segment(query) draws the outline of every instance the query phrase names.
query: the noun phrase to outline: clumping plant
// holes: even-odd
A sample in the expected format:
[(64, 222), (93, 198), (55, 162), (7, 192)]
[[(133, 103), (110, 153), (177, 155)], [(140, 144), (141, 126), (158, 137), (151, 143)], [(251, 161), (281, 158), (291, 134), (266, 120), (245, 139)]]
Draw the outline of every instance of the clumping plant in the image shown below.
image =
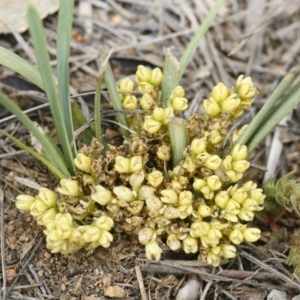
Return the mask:
[[(282, 97), (300, 73), (300, 69), (294, 69), (284, 78), (264, 106), (250, 124), (234, 130), (232, 124), (249, 108), (258, 92), (250, 77), (239, 76), (232, 88), (220, 82), (212, 90), (209, 98), (203, 101), (203, 115), (195, 114), (186, 119), (182, 119), (182, 112), (188, 108), (188, 101), (185, 97), (185, 92), (179, 81), (199, 42), (224, 0), (219, 0), (203, 22), (179, 62), (172, 56), (170, 49), (166, 51), (163, 71), (158, 68), (151, 70), (143, 66), (138, 66), (134, 81), (126, 77), (116, 85), (105, 50), (100, 50), (100, 75), (95, 95), (94, 124), (82, 132), (80, 141), (82, 146), (77, 150), (73, 131), (84, 125), (86, 121), (81, 111), (70, 98), (70, 93), (75, 94), (68, 81), (73, 0), (64, 0), (61, 4), (58, 20), (57, 47), (57, 78), (52, 74), (49, 55), (46, 48), (46, 40), (38, 13), (31, 5), (28, 10), (30, 31), (38, 64), (37, 69), (7, 49), (0, 47), (0, 63), (19, 73), (44, 90), (49, 101), (50, 108), (61, 144), (61, 149), (44, 133), (6, 96), (0, 92), (0, 102), (20, 120), (39, 142), (41, 146), (38, 152), (2, 130), (0, 131), (47, 166), (60, 183), (54, 191), (41, 186), (37, 195), (18, 195), (16, 203), (18, 209), (29, 212), (44, 229), (48, 248), (54, 253), (70, 254), (82, 249), (91, 252), (99, 246), (107, 248), (112, 244), (114, 230), (134, 235), (145, 248), (146, 258), (157, 260), (161, 258), (163, 243), (174, 251), (182, 250), (186, 253), (200, 253), (200, 259), (216, 267), (224, 259), (235, 258), (237, 250), (236, 246), (244, 241), (255, 242), (260, 238), (261, 230), (248, 225), (263, 208), (265, 197), (263, 190), (252, 181), (243, 181), (243, 176), (250, 166), (249, 155), (272, 128), (299, 102), (300, 84), (295, 85), (286, 96)], [(110, 145), (103, 136), (101, 126), (100, 100), (103, 80), (106, 85), (124, 140), (121, 145)], [(299, 204), (278, 196), (279, 202), (290, 208)], [(280, 189), (270, 182), (268, 193), (274, 198)]]
[[(250, 106), (257, 91), (250, 77), (245, 78), (241, 74), (233, 88), (228, 88), (222, 83), (217, 84), (213, 89), (210, 97), (203, 102), (205, 116), (193, 115), (185, 121), (180, 118), (181, 113), (189, 106), (182, 86), (176, 86), (171, 93), (165, 108), (161, 107), (161, 84), (164, 75), (158, 67), (151, 71), (143, 66), (139, 66), (136, 73), (136, 82), (128, 78), (121, 79), (118, 89), (123, 109), (130, 113), (126, 115), (131, 134), (120, 146), (109, 145), (107, 151), (103, 152), (105, 146), (96, 139), (79, 150), (74, 162), (77, 168), (76, 175), (68, 179), (62, 179), (55, 192), (42, 187), (36, 197), (29, 195), (18, 195), (16, 205), (21, 210), (29, 211), (39, 224), (44, 226), (48, 249), (55, 253), (59, 252), (65, 254), (76, 252), (82, 248), (90, 252), (99, 246), (109, 247), (113, 239), (110, 231), (114, 228), (137, 236), (140, 244), (145, 245), (146, 258), (159, 260), (162, 252), (161, 246), (164, 241), (174, 251), (182, 249), (186, 253), (195, 253), (200, 251), (201, 259), (214, 266), (218, 266), (223, 258), (232, 258), (236, 256), (236, 246), (244, 241), (255, 242), (260, 238), (260, 230), (247, 225), (254, 217), (254, 213), (261, 210), (265, 198), (261, 189), (252, 181), (239, 183), (250, 164), (247, 160), (247, 146), (235, 144), (230, 155), (223, 145), (225, 138), (230, 145), (237, 140), (245, 127), (233, 131), (228, 140), (230, 125)], [(179, 141), (185, 145), (181, 157), (176, 156), (173, 145)], [(139, 98), (134, 95), (137, 90), (142, 94)], [(142, 114), (136, 114), (135, 110), (143, 110)], [(173, 128), (180, 126), (180, 134)]]

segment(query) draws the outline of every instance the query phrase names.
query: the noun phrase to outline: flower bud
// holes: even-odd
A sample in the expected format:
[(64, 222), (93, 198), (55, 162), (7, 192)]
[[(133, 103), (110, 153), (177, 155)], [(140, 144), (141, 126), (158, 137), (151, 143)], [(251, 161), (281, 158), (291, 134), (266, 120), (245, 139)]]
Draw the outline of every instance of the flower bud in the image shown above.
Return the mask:
[(188, 107), (188, 101), (187, 99), (182, 97), (183, 98), (176, 97), (171, 101), (171, 105), (175, 112), (176, 111), (182, 111), (187, 109)]
[(116, 195), (118, 199), (122, 201), (129, 202), (133, 201), (135, 198), (134, 194), (132, 192), (128, 187), (122, 186), (117, 186), (113, 188), (113, 191), (115, 195)]
[(37, 223), (41, 225), (48, 226), (46, 225), (50, 222), (53, 222), (57, 214), (57, 212), (56, 208), (51, 208), (47, 210), (46, 209), (45, 213), (37, 217)]
[(30, 195), (26, 195), (22, 194), (20, 196), (19, 194), (16, 198), (17, 201), (15, 203), (16, 207), (20, 210), (25, 211), (30, 211), (30, 208), (32, 204), (36, 201), (36, 198)]
[(135, 173), (131, 174), (129, 178), (129, 183), (133, 189), (138, 189), (142, 184), (145, 178), (145, 175), (143, 170), (140, 171)]
[(89, 156), (87, 156), (82, 153), (78, 153), (75, 159), (74, 158), (74, 163), (77, 168), (87, 173), (90, 173), (91, 169), (92, 162), (92, 158)]
[(195, 178), (194, 180), (193, 187), (195, 190), (200, 191), (201, 191), (201, 189), (207, 185), (206, 181), (202, 179), (198, 178)]
[(72, 197), (74, 197), (78, 196), (80, 192), (79, 185), (78, 181), (76, 180), (65, 179), (61, 179), (60, 182), (60, 187), (57, 188), (57, 190), (60, 194)]
[(249, 77), (243, 78), (243, 75), (240, 75), (237, 80), (236, 85), (237, 92), (241, 99), (242, 98), (251, 98), (255, 96), (256, 93), (257, 95), (257, 90), (253, 83), (251, 78)]
[(49, 189), (42, 187), (41, 189), (40, 187), (39, 193), (37, 197), (39, 199), (43, 201), (47, 207), (51, 207), (56, 206), (57, 201), (55, 193)]
[(235, 170), (228, 170), (224, 172), (230, 180), (232, 182), (236, 182), (240, 180), (243, 176), (243, 173), (239, 173), (234, 171)]
[(246, 209), (241, 209), (238, 215), (241, 220), (246, 221), (252, 221), (254, 217), (254, 213), (253, 212)]
[(203, 163), (209, 158), (212, 156), (208, 153), (206, 152), (204, 152), (199, 154), (196, 156), (197, 161), (199, 161)]
[(107, 205), (112, 199), (112, 195), (111, 191), (107, 189), (100, 185), (97, 186), (96, 185), (94, 189), (95, 191), (91, 193), (91, 199), (103, 206)]
[(209, 157), (204, 163), (205, 167), (209, 169), (214, 171), (218, 169), (220, 166), (222, 162), (222, 159), (217, 155), (213, 155)]
[(215, 191), (221, 188), (222, 186), (222, 184), (218, 176), (216, 175), (210, 175), (212, 176), (208, 176), (206, 180), (207, 182), (207, 186), (209, 187), (211, 191)]
[(228, 212), (232, 214), (236, 214), (235, 215), (239, 213), (240, 205), (240, 204), (236, 202), (232, 199), (229, 199), (227, 203), (226, 204), (225, 208), (226, 212)]
[(149, 198), (154, 197), (154, 193), (156, 189), (155, 188), (151, 186), (152, 187), (145, 185), (141, 186), (141, 187), (138, 192), (138, 198), (141, 200), (147, 200)]
[(73, 219), (71, 215), (71, 214), (68, 213), (64, 214), (58, 213), (55, 218), (54, 223), (55, 221), (56, 229), (60, 240), (61, 239), (67, 239), (69, 238), (71, 234), (73, 229), (73, 225), (72, 223)]
[(221, 261), (221, 257), (220, 256), (213, 253), (214, 252), (209, 251), (207, 255), (206, 260), (208, 264), (213, 266), (215, 267), (219, 266), (219, 265)]
[(156, 234), (154, 230), (151, 228), (149, 228), (145, 227), (140, 230), (138, 234), (138, 237), (140, 244), (145, 245), (151, 241), (152, 240), (156, 238)]
[(128, 110), (133, 110), (137, 109), (137, 100), (135, 96), (131, 95), (126, 95), (122, 103), (122, 105), (123, 109)]
[(232, 153), (232, 157), (233, 161), (238, 161), (245, 160), (247, 157), (248, 152), (247, 151), (247, 146), (243, 145), (237, 145), (233, 148)]
[(146, 254), (146, 258), (149, 260), (154, 260), (158, 261), (159, 260), (161, 256), (162, 250), (159, 246), (157, 242), (154, 240), (152, 240), (146, 244), (145, 248)]
[(172, 205), (168, 205), (164, 211), (163, 216), (167, 218), (168, 219), (175, 219), (179, 217), (179, 210), (173, 206)]
[(223, 218), (224, 218), (229, 221), (235, 223), (239, 221), (239, 220), (236, 214), (231, 213), (224, 211), (222, 213)]
[(132, 173), (138, 172), (142, 170), (143, 168), (142, 160), (142, 156), (134, 156), (129, 159), (129, 172)]
[(188, 254), (189, 253), (196, 253), (198, 250), (198, 243), (197, 239), (190, 236), (187, 236), (183, 241), (183, 248), (184, 252)]
[(211, 96), (217, 103), (221, 103), (222, 102), (229, 97), (229, 91), (227, 87), (221, 82), (220, 82), (213, 88)]
[(157, 120), (155, 121), (163, 122), (165, 118), (165, 109), (160, 107), (155, 107), (152, 114), (153, 119)]
[(115, 159), (115, 167), (114, 165), (115, 170), (119, 173), (129, 173), (130, 171), (129, 162), (129, 158), (126, 158), (121, 156), (117, 156)]
[(238, 96), (237, 94), (232, 94), (225, 100), (221, 103), (221, 107), (223, 112), (231, 112), (235, 110), (240, 104), (241, 100)]
[(82, 177), (83, 181), (83, 182), (85, 186), (88, 185), (92, 185), (94, 183), (94, 179), (91, 175), (85, 174), (84, 173)]
[(147, 210), (148, 209), (149, 211), (153, 210), (157, 211), (162, 208), (163, 204), (160, 200), (159, 198), (153, 196), (146, 199)]
[(183, 90), (182, 86), (177, 86), (172, 90), (171, 97), (175, 98), (178, 97), (184, 97), (185, 93), (184, 88)]
[(204, 110), (207, 115), (211, 117), (217, 117), (222, 111), (220, 107), (217, 103), (213, 98), (209, 98), (209, 99), (204, 100), (203, 104)]
[(106, 230), (107, 231), (111, 230), (114, 224), (114, 222), (110, 217), (106, 216), (100, 216), (100, 217), (95, 220), (94, 219), (93, 225), (102, 230)]
[(151, 71), (151, 77), (149, 83), (153, 84), (152, 85), (156, 87), (160, 85), (162, 81), (163, 76), (162, 72), (160, 68), (156, 68)]
[(195, 171), (196, 167), (196, 166), (192, 158), (190, 157), (186, 157), (182, 165), (183, 168), (190, 173), (193, 173)]
[(31, 204), (30, 209), (30, 213), (33, 217), (37, 218), (44, 214), (49, 207), (41, 200), (39, 199), (37, 199)]
[(202, 221), (199, 221), (192, 223), (190, 229), (190, 235), (193, 237), (199, 237), (206, 236), (208, 233), (210, 229), (210, 227), (209, 223)]
[(193, 200), (193, 196), (192, 192), (188, 191), (182, 191), (181, 193), (180, 191), (179, 198), (179, 205), (188, 205), (192, 204)]
[(231, 170), (232, 166), (231, 167), (232, 161), (232, 156), (228, 155), (227, 155), (225, 159), (223, 160), (222, 165), (223, 166), (225, 170)]
[(256, 201), (258, 205), (264, 203), (265, 195), (263, 194), (263, 190), (261, 189), (254, 189), (250, 191), (249, 196), (252, 199)]
[(174, 109), (171, 107), (166, 107), (164, 110), (165, 115), (164, 117), (163, 124), (166, 125), (169, 123), (169, 117), (175, 116), (174, 115)]
[(256, 201), (252, 199), (248, 198), (246, 199), (245, 200), (242, 205), (243, 208), (249, 211), (256, 211), (256, 210), (258, 207), (258, 205)]
[(145, 116), (145, 120), (143, 125), (143, 129), (148, 132), (148, 133), (153, 134), (157, 133), (161, 128), (162, 127), (162, 123), (161, 122), (156, 120), (151, 116)]
[(245, 228), (242, 232), (243, 237), (246, 241), (251, 242), (255, 242), (259, 239), (261, 234), (261, 230), (257, 228)]
[(94, 226), (90, 225), (86, 225), (84, 226), (80, 226), (78, 229), (81, 234), (81, 239), (86, 243), (92, 243), (98, 241), (100, 237), (101, 230), (98, 228)]
[(233, 229), (231, 233), (229, 234), (229, 238), (232, 243), (236, 245), (238, 245), (242, 243), (244, 239), (243, 235), (240, 230), (241, 229), (235, 228), (237, 229)]
[(244, 202), (247, 198), (247, 193), (241, 188), (237, 189), (232, 195), (231, 198), (236, 202), (240, 204), (243, 204)]
[(224, 209), (226, 205), (229, 200), (229, 196), (227, 191), (221, 191), (216, 195), (215, 200), (216, 205), (223, 209)]
[(147, 179), (149, 184), (154, 187), (156, 188), (157, 187), (161, 184), (164, 178), (162, 172), (158, 171), (154, 171), (150, 173), (149, 172)]
[(240, 173), (244, 173), (250, 166), (250, 163), (248, 161), (244, 160), (240, 160), (238, 161), (234, 161), (232, 164), (232, 169), (236, 172)]
[(131, 93), (134, 89), (134, 82), (128, 77), (125, 78), (120, 81), (119, 88), (119, 92), (124, 93)]
[(151, 84), (147, 82), (139, 82), (138, 89), (142, 94), (149, 94), (151, 95), (155, 93), (156, 91), (155, 92), (155, 87)]
[(221, 247), (222, 256), (226, 259), (230, 259), (236, 257), (236, 247), (232, 245), (223, 245), (219, 246)]
[(149, 69), (142, 65), (139, 65), (137, 69), (136, 76), (138, 83), (143, 82), (147, 82), (149, 83), (151, 79), (151, 71)]
[(152, 97), (148, 94), (144, 94), (141, 99), (140, 102), (140, 104), (143, 110), (148, 110), (152, 109), (155, 103)]
[(158, 157), (160, 159), (164, 161), (169, 161), (171, 157), (171, 151), (170, 146), (165, 145), (161, 145), (158, 149), (158, 152), (157, 150), (156, 154)]
[(207, 234), (208, 235), (206, 235), (208, 239), (213, 240), (217, 240), (221, 239), (222, 235), (221, 231), (215, 228), (210, 228), (210, 229)]
[(191, 215), (193, 211), (193, 207), (191, 203), (190, 205), (182, 205), (178, 206), (179, 216), (180, 219), (184, 219)]
[(98, 242), (103, 248), (107, 248), (110, 247), (112, 240), (113, 242), (113, 237), (111, 233), (107, 231), (103, 230), (104, 231), (101, 231), (100, 237), (98, 241)]
[(168, 242), (166, 242), (168, 246), (171, 250), (176, 251), (180, 249), (181, 248), (181, 244), (179, 240), (175, 234), (171, 233), (168, 236), (167, 241)]
[(165, 189), (160, 192), (163, 197), (161, 197), (161, 201), (167, 204), (173, 204), (178, 203), (178, 196), (176, 192), (174, 190), (170, 189)]
[(217, 130), (213, 130), (209, 132), (209, 142), (214, 145), (217, 144), (222, 141), (222, 138), (220, 134)]
[(212, 213), (212, 211), (210, 207), (204, 204), (200, 204), (198, 208), (198, 212), (199, 216), (203, 217), (207, 217), (211, 215)]
[(205, 151), (207, 143), (206, 142), (204, 138), (194, 138), (191, 143), (191, 150), (192, 154), (197, 155), (203, 153)]
[(144, 201), (141, 201), (138, 200), (130, 202), (128, 206), (127, 205), (127, 210), (132, 214), (134, 215), (139, 214), (142, 210), (144, 206)]

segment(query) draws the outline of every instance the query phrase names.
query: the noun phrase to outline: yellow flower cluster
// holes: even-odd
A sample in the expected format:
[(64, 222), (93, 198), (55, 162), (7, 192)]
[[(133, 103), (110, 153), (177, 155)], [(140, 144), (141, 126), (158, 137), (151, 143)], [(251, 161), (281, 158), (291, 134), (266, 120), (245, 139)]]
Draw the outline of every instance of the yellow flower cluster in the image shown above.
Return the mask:
[[(251, 164), (247, 161), (247, 147), (243, 145), (236, 145), (229, 154), (223, 149), (222, 144), (229, 134), (230, 126), (233, 122), (252, 102), (257, 91), (250, 78), (239, 77), (234, 88), (230, 89), (222, 83), (217, 84), (213, 89), (210, 97), (203, 102), (206, 117), (192, 116), (186, 122), (186, 129), (189, 143), (184, 151), (184, 157), (176, 166), (172, 166), (172, 150), (170, 136), (168, 129), (170, 117), (179, 117), (181, 111), (187, 109), (188, 103), (183, 89), (180, 85), (173, 89), (164, 109), (160, 105), (160, 85), (164, 76), (159, 68), (151, 70), (139, 65), (136, 75), (136, 83), (128, 78), (121, 80), (118, 89), (123, 108), (127, 110), (143, 109), (145, 114), (139, 119), (138, 131), (135, 123), (128, 123), (135, 127), (136, 132), (120, 146), (110, 146), (105, 155), (101, 155), (103, 147), (95, 138), (90, 145), (82, 147), (75, 160), (75, 164), (78, 169), (77, 175), (71, 179), (62, 179), (55, 193), (42, 187), (37, 197), (22, 195), (18, 196), (16, 204), (19, 209), (29, 211), (36, 218), (38, 223), (46, 227), (47, 247), (53, 252), (70, 253), (82, 248), (90, 251), (99, 246), (108, 247), (113, 239), (110, 231), (115, 224), (117, 229), (137, 236), (140, 243), (145, 246), (147, 259), (160, 259), (162, 253), (161, 244), (166, 243), (170, 249), (177, 251), (181, 249), (186, 253), (195, 253), (199, 251), (201, 259), (216, 267), (223, 258), (228, 259), (236, 256), (235, 246), (244, 241), (253, 242), (259, 239), (261, 230), (247, 226), (247, 222), (253, 220), (255, 211), (261, 211), (265, 196), (252, 180), (242, 184), (238, 183)], [(236, 139), (244, 129), (233, 131), (232, 139)], [(134, 96), (135, 86), (141, 94), (140, 100)], [(195, 130), (200, 119), (202, 124), (199, 130)]]

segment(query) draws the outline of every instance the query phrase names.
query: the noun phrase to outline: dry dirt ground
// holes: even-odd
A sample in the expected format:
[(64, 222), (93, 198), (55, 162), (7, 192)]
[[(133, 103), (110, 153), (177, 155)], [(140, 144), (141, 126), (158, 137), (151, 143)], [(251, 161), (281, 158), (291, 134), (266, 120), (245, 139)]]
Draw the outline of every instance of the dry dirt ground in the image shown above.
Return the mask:
[[(278, 223), (278, 230), (275, 234), (264, 224), (257, 224), (263, 231), (261, 239), (255, 245), (247, 244), (240, 247), (238, 257), (218, 268), (212, 268), (197, 261), (197, 256), (191, 256), (165, 251), (162, 261), (157, 263), (146, 262), (143, 250), (133, 238), (116, 233), (113, 245), (108, 249), (98, 249), (91, 255), (82, 252), (72, 255), (51, 254), (46, 248), (42, 231), (29, 214), (18, 212), (14, 204), (16, 196), (21, 193), (35, 192), (17, 182), (15, 176), (28, 178), (44, 186), (53, 187), (57, 183), (39, 163), (4, 137), (0, 135), (0, 194), (1, 246), (2, 268), (0, 273), (2, 293), (7, 295), (6, 299), (129, 299), (192, 299), (177, 296), (179, 290), (189, 281), (199, 282), (200, 290), (196, 299), (266, 299), (268, 294), (274, 289), (286, 292), (286, 298), (282, 295), (277, 299), (291, 299), (300, 293), (300, 280), (284, 262), (288, 254), (291, 236), (300, 224), (300, 217), (286, 213)], [(229, 0), (221, 10), (209, 31), (203, 39), (182, 81), (190, 103), (188, 115), (200, 111), (202, 100), (208, 96), (212, 86), (221, 81), (231, 86), (239, 74), (251, 75), (260, 92), (254, 107), (248, 114), (248, 120), (254, 116), (282, 78), (292, 67), (300, 64), (300, 0), (242, 0)], [(137, 0), (91, 0), (76, 2), (71, 53), (71, 83), (79, 93), (94, 91), (98, 74), (97, 66), (98, 48), (101, 44), (113, 49), (111, 61), (117, 79), (133, 73), (139, 64), (162, 67), (165, 48), (172, 46), (174, 55), (179, 57), (215, 0), (163, 0), (157, 1)], [(300, 120), (299, 111), (295, 110), (281, 127), (280, 139), (275, 142), (283, 142), (283, 151), (278, 158), (272, 154), (274, 135), (270, 135), (253, 158), (252, 164), (260, 168), (253, 168), (256, 181), (260, 182), (270, 159), (274, 168), (272, 176), (280, 176), (294, 169), (299, 178), (299, 128)], [(7, 69), (0, 67), (0, 88), (14, 98), (22, 109), (28, 109), (44, 103), (46, 98), (40, 91)], [(15, 34), (0, 35), (0, 45), (9, 48), (31, 62), (33, 58), (28, 32), (20, 35)], [(15, 119), (6, 119), (10, 114), (0, 106), (0, 127), (27, 143), (30, 134)], [(54, 13), (44, 20), (53, 66), (56, 67), (55, 32), (58, 17)], [(29, 116), (55, 135), (49, 112), (46, 107), (29, 112)], [(90, 104), (90, 96), (85, 96), (85, 100)]]

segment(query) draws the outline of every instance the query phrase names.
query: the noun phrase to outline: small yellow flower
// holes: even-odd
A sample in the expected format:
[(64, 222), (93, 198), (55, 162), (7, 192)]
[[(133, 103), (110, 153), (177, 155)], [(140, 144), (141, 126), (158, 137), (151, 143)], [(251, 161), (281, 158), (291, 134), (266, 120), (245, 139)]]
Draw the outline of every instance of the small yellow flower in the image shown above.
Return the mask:
[(216, 175), (210, 175), (212, 176), (208, 176), (206, 180), (207, 184), (207, 185), (210, 189), (211, 191), (215, 191), (221, 188), (222, 186), (222, 184), (218, 176)]
[(228, 259), (236, 257), (236, 247), (232, 245), (223, 245), (219, 246), (221, 247), (222, 256), (226, 259)]
[(144, 206), (144, 201), (141, 201), (138, 200), (130, 202), (128, 206), (127, 207), (127, 211), (129, 211), (132, 215), (136, 215), (140, 213), (142, 210)]
[(134, 156), (129, 159), (129, 172), (131, 173), (135, 173), (141, 171), (143, 167), (142, 160), (142, 156)]
[(120, 81), (119, 87), (119, 91), (122, 93), (131, 93), (134, 89), (134, 82), (128, 77), (125, 78)]
[(122, 107), (126, 110), (133, 110), (137, 109), (137, 100), (135, 96), (131, 95), (126, 95), (122, 103)]
[(160, 192), (163, 197), (161, 197), (161, 201), (167, 204), (173, 204), (178, 203), (178, 196), (176, 192), (174, 190), (170, 189), (165, 189)]
[(158, 171), (154, 171), (150, 173), (149, 173), (147, 177), (148, 183), (152, 186), (156, 188), (157, 187), (161, 184), (164, 178), (162, 172)]
[(176, 251), (180, 249), (181, 248), (181, 244), (179, 240), (175, 234), (171, 233), (168, 236), (167, 241), (168, 242), (166, 242), (168, 246), (171, 250)]
[(151, 73), (150, 79), (149, 83), (150, 83), (154, 86), (156, 87), (160, 85), (162, 81), (163, 76), (162, 72), (160, 68), (156, 68), (152, 70)]
[(149, 260), (154, 260), (158, 261), (159, 260), (161, 256), (162, 250), (159, 246), (157, 242), (154, 240), (152, 240), (148, 242), (145, 247), (146, 254), (146, 258)]
[(115, 170), (119, 173), (129, 173), (130, 171), (130, 169), (129, 158), (126, 158), (121, 156), (117, 156), (115, 159), (115, 167), (114, 165)]
[(213, 253), (212, 251), (209, 251), (207, 255), (206, 260), (208, 264), (213, 266), (215, 267), (219, 266), (219, 265), (221, 261), (221, 256)]
[(39, 217), (45, 213), (49, 207), (41, 200), (39, 199), (37, 199), (31, 204), (30, 209), (30, 214), (34, 217), (38, 218)]
[(214, 145), (217, 144), (222, 141), (222, 138), (220, 134), (217, 130), (213, 130), (209, 132), (209, 142)]
[(51, 208), (47, 210), (46, 209), (45, 213), (37, 217), (37, 223), (41, 225), (47, 226), (48, 223), (54, 221), (55, 218), (57, 214), (57, 212), (56, 208)]
[(165, 145), (161, 145), (158, 149), (158, 151), (156, 153), (159, 159), (163, 160), (164, 161), (169, 161), (171, 157), (171, 151), (170, 146)]
[(204, 163), (205, 166), (209, 169), (214, 171), (218, 169), (220, 166), (222, 162), (222, 159), (217, 155), (213, 155), (209, 157)]
[(243, 78), (243, 75), (240, 75), (237, 80), (236, 85), (237, 92), (239, 96), (243, 99), (244, 98), (251, 98), (253, 97), (258, 93), (256, 88), (253, 83), (251, 78), (249, 77)]
[(142, 65), (139, 65), (137, 69), (136, 76), (138, 83), (143, 82), (150, 82), (151, 78), (151, 71), (147, 68)]
[(183, 248), (184, 252), (188, 254), (189, 253), (196, 253), (198, 250), (198, 241), (197, 239), (190, 236), (188, 236), (182, 241), (183, 245)]
[(179, 98), (184, 97), (185, 93), (184, 88), (183, 90), (182, 86), (177, 86), (172, 90), (171, 95), (172, 98), (181, 97)]
[(214, 100), (218, 103), (220, 103), (229, 97), (229, 91), (227, 87), (221, 82), (214, 87), (212, 91), (212, 95), (211, 95)]
[(198, 208), (198, 212), (199, 216), (203, 217), (204, 218), (210, 216), (212, 213), (212, 211), (210, 207), (205, 204), (200, 204)]
[(95, 220), (94, 219), (93, 225), (99, 228), (99, 229), (109, 231), (113, 227), (114, 223), (114, 222), (110, 217), (106, 216), (100, 216), (100, 217)]
[(190, 205), (182, 205), (178, 206), (179, 215), (177, 216), (181, 219), (184, 219), (191, 215), (193, 211), (193, 207), (192, 204), (188, 204)]
[(155, 103), (154, 102), (153, 98), (148, 94), (144, 94), (141, 99), (140, 102), (140, 104), (143, 110), (148, 110), (152, 109)]
[(191, 191), (182, 191), (181, 193), (180, 191), (179, 198), (179, 205), (188, 205), (192, 204), (193, 200), (193, 195)]
[(57, 200), (55, 193), (51, 190), (43, 187), (41, 189), (40, 187), (39, 193), (37, 197), (39, 199), (43, 201), (48, 208), (56, 206)]
[(175, 112), (176, 111), (182, 111), (187, 109), (188, 107), (188, 100), (186, 98), (182, 98), (176, 97), (171, 101), (171, 105)]
[(111, 191), (107, 189), (100, 185), (98, 185), (94, 187), (94, 189), (95, 191), (91, 193), (91, 199), (103, 206), (107, 205), (112, 199), (112, 195)]
[(192, 154), (197, 155), (203, 153), (205, 151), (207, 143), (205, 139), (203, 138), (196, 138), (192, 140), (191, 145), (191, 150)]
[(63, 214), (59, 213), (56, 216), (54, 221), (55, 223), (57, 234), (58, 232), (59, 239), (68, 239), (70, 236), (74, 227), (72, 223), (73, 219), (70, 213)]
[(217, 117), (222, 111), (222, 110), (215, 100), (213, 98), (209, 98), (209, 99), (204, 100), (203, 104), (204, 110), (207, 115), (211, 117)]
[(135, 197), (133, 193), (128, 187), (124, 186), (117, 186), (113, 188), (114, 195), (115, 194), (119, 200), (127, 202), (131, 202), (131, 201), (135, 200)]
[(232, 164), (232, 169), (236, 172), (240, 173), (244, 173), (250, 166), (250, 163), (248, 161), (244, 160), (240, 160), (238, 161), (234, 161)]
[(242, 243), (244, 239), (243, 235), (240, 230), (241, 229), (235, 228), (237, 229), (233, 229), (229, 236), (230, 241), (234, 244), (237, 245), (241, 244)]
[(257, 241), (260, 237), (261, 233), (261, 230), (257, 228), (245, 228), (242, 232), (243, 238), (247, 241), (252, 243)]
[(72, 197), (74, 197), (78, 196), (80, 192), (79, 185), (78, 181), (76, 180), (65, 179), (61, 179), (60, 181), (60, 185), (57, 189), (57, 190), (60, 194)]
[(206, 222), (202, 221), (199, 221), (192, 223), (190, 229), (190, 235), (193, 237), (199, 237), (206, 236), (208, 233), (210, 229), (210, 224)]
[(30, 195), (19, 195), (16, 197), (16, 201), (17, 200), (15, 204), (18, 209), (24, 211), (30, 211), (30, 208), (32, 204), (33, 204), (36, 199), (36, 198)]
[(145, 175), (143, 170), (141, 170), (141, 171), (133, 173), (134, 174), (130, 175), (129, 180), (129, 184), (130, 184), (132, 188), (137, 189), (141, 186), (145, 178)]
[(230, 96), (225, 100), (221, 103), (221, 107), (223, 112), (231, 112), (235, 110), (240, 104), (241, 100), (238, 96), (237, 94), (233, 94)]
[(232, 157), (233, 161), (237, 161), (244, 160), (246, 159), (248, 154), (247, 151), (247, 146), (243, 145), (238, 145), (234, 146), (234, 147), (232, 151)]
[(239, 218), (244, 221), (252, 221), (254, 217), (254, 213), (253, 212), (246, 209), (241, 209), (238, 215)]
[(77, 168), (87, 173), (90, 173), (91, 169), (92, 162), (92, 158), (83, 154), (84, 153), (78, 153), (76, 158), (74, 159), (74, 163)]
[(111, 233), (107, 231), (103, 230), (102, 229), (99, 240), (98, 241), (99, 245), (100, 245), (105, 248), (106, 248), (110, 247), (112, 240), (113, 242), (113, 237)]
[(164, 211), (163, 216), (167, 218), (168, 219), (175, 219), (179, 217), (179, 210), (175, 207), (171, 205), (168, 205)]
[(216, 205), (223, 209), (224, 209), (226, 205), (229, 200), (229, 196), (227, 191), (221, 191), (216, 195), (215, 200)]
[(162, 127), (162, 123), (161, 122), (156, 120), (151, 116), (145, 116), (145, 120), (143, 125), (143, 129), (148, 132), (148, 133), (153, 134), (157, 133), (161, 128)]

